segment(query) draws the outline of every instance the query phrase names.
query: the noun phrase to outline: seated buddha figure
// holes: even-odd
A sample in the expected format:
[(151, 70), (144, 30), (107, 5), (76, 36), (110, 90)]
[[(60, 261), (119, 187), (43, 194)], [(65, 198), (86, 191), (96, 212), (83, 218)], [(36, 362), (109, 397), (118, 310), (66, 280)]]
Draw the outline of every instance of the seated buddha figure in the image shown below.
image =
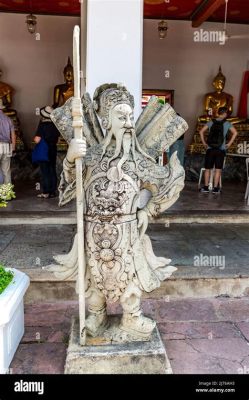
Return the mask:
[(54, 90), (54, 101), (53, 108), (56, 108), (62, 106), (68, 99), (74, 95), (74, 85), (73, 68), (69, 56), (68, 58), (68, 62), (64, 69), (64, 75), (65, 83), (63, 84), (57, 85)]
[(232, 117), (231, 115), (233, 111), (233, 96), (223, 91), (225, 86), (226, 78), (223, 74), (220, 65), (219, 71), (213, 81), (213, 85), (216, 91), (206, 94), (204, 100), (204, 108), (206, 115), (200, 116), (197, 121), (204, 123), (214, 118), (218, 118), (218, 109), (221, 107), (226, 107), (228, 110), (228, 116), (227, 120), (233, 123), (238, 123), (243, 121), (243, 119), (236, 117)]
[[(14, 90), (9, 84), (5, 83), (0, 80), (0, 108), (7, 116), (12, 117), (16, 115), (16, 111), (12, 109), (11, 110), (12, 99), (12, 95), (14, 91)], [(0, 72), (0, 78), (1, 80), (2, 73), (1, 69)]]

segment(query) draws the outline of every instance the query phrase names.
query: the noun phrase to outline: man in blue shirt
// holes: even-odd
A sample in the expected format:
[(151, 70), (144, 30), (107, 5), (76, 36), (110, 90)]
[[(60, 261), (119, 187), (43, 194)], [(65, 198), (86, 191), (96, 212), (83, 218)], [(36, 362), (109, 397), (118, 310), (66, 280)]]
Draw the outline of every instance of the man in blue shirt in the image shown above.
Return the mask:
[[(213, 194), (220, 193), (219, 184), (223, 166), (226, 150), (231, 146), (235, 139), (237, 135), (237, 131), (234, 127), (230, 122), (226, 120), (228, 113), (228, 109), (225, 107), (220, 107), (218, 111), (218, 118), (216, 118), (216, 121), (223, 121), (223, 143), (218, 147), (213, 147), (206, 142), (204, 135), (208, 130), (210, 131), (214, 123), (213, 119), (210, 121), (199, 131), (201, 140), (205, 148), (207, 149), (205, 159), (205, 171), (204, 178), (205, 182), (204, 187), (202, 187), (200, 191), (204, 193), (209, 193), (208, 187), (209, 183), (211, 170), (215, 167)], [(229, 131), (233, 134), (232, 135), (228, 143), (226, 143), (226, 139)]]

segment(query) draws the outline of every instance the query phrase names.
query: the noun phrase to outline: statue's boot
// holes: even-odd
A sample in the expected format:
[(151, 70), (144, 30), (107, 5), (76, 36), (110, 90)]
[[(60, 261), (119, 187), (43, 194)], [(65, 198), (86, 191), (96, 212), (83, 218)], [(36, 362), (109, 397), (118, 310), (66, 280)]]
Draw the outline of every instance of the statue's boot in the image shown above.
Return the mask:
[(105, 330), (107, 329), (108, 325), (108, 319), (106, 311), (106, 307), (105, 306), (102, 310), (96, 311), (90, 311), (89, 309), (89, 314), (87, 318), (86, 319), (86, 330), (88, 335), (92, 337), (96, 337), (102, 335)]
[(131, 282), (122, 296), (121, 296), (120, 300), (123, 310), (123, 314), (120, 325), (120, 329), (131, 334), (134, 337), (142, 340), (150, 338), (152, 332), (156, 325), (156, 322), (151, 319), (152, 318), (145, 317), (142, 313), (140, 305), (141, 305), (141, 299), (142, 291), (132, 282)]
[(141, 340), (150, 338), (151, 335), (157, 323), (150, 318), (144, 316), (140, 310), (138, 313), (132, 314), (124, 313), (121, 321), (120, 328), (121, 329), (126, 332), (130, 333), (130, 334), (138, 339), (141, 338)]

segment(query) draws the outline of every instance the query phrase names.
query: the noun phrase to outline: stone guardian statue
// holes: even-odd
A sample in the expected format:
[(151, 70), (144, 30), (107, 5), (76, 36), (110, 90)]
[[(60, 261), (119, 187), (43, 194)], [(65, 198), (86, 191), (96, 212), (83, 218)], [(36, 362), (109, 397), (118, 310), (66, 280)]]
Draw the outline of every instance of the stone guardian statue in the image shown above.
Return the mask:
[[(72, 116), (72, 99), (68, 100), (63, 106), (53, 111), (52, 116), (53, 121), (69, 145), (63, 164), (63, 170), (59, 187), (60, 195), (59, 205), (63, 206), (76, 197), (75, 159), (82, 159), (83, 175), (85, 252), (86, 267), (85, 276), (85, 289), (88, 300), (88, 316), (86, 320), (87, 335), (94, 337), (104, 334), (110, 322), (106, 309), (107, 303), (120, 302), (123, 311), (118, 330), (132, 340), (149, 340), (156, 322), (142, 314), (141, 299), (143, 291), (150, 292), (159, 287), (161, 282), (170, 276), (177, 269), (169, 265), (170, 260), (154, 255), (150, 239), (145, 233), (148, 225), (148, 217), (156, 217), (176, 202), (184, 185), (184, 171), (175, 152), (166, 166), (159, 166), (155, 161), (162, 150), (172, 145), (188, 128), (187, 124), (173, 109), (169, 104), (163, 105), (153, 96), (135, 124), (133, 115), (134, 99), (125, 86), (114, 83), (102, 85), (96, 89), (92, 101), (88, 93), (82, 96), (83, 118), (83, 132), (85, 139), (79, 140), (73, 138)], [(77, 238), (69, 254), (54, 257), (59, 265), (49, 268), (61, 279), (67, 279), (77, 275)], [(151, 198), (143, 208), (139, 207), (139, 200), (142, 189), (150, 190)]]

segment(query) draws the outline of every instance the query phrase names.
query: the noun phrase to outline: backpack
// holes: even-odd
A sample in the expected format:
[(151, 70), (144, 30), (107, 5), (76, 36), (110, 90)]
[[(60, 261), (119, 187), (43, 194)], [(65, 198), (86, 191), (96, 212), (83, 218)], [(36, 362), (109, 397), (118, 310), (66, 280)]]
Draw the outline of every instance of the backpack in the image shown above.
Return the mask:
[(207, 140), (207, 144), (212, 148), (216, 148), (217, 149), (221, 147), (224, 141), (224, 133), (223, 135), (224, 130), (223, 127), (226, 120), (219, 121), (215, 119), (212, 120), (213, 123), (209, 131), (209, 132)]

